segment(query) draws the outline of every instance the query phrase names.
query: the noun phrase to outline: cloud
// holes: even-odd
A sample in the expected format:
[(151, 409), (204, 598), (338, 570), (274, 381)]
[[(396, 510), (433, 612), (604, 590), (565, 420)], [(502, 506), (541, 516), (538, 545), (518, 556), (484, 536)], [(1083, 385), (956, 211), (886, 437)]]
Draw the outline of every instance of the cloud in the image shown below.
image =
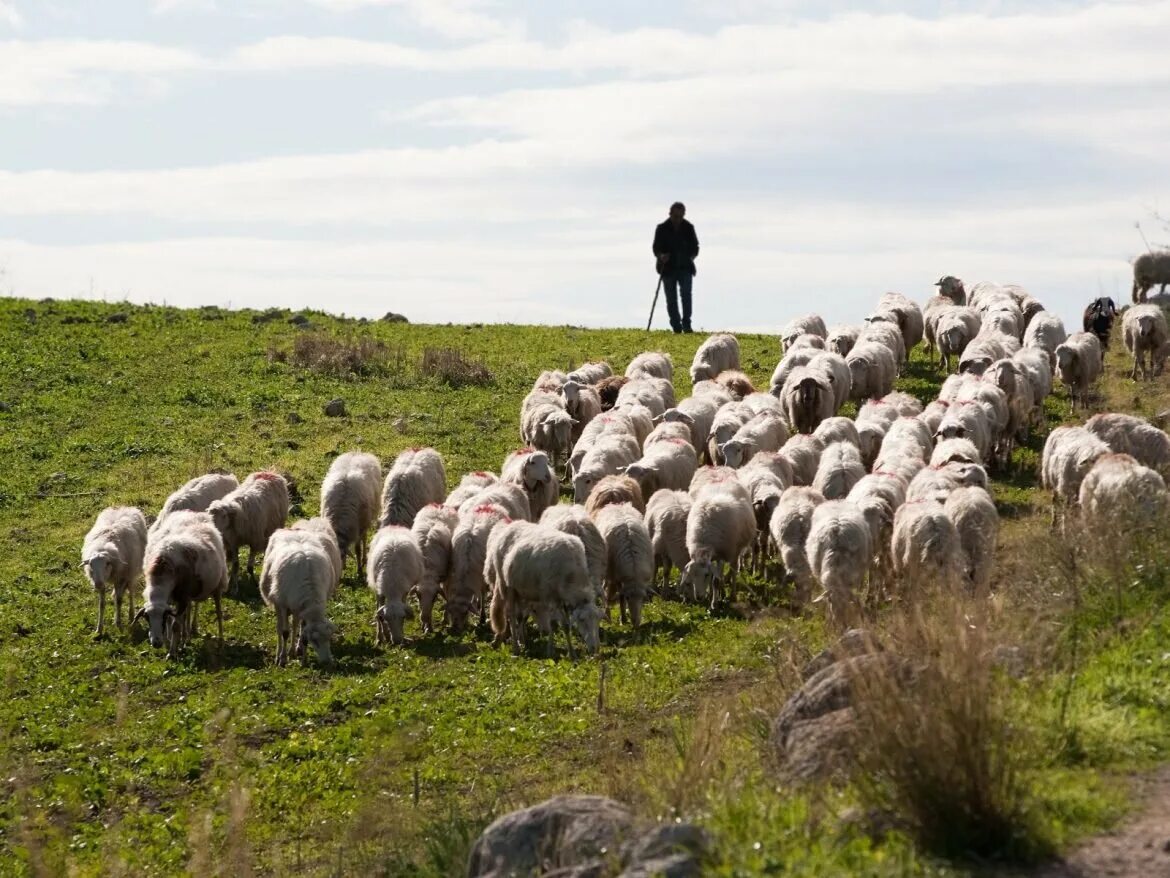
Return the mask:
[(346, 12), (369, 7), (396, 7), (402, 9), (420, 27), (454, 40), (481, 40), (500, 36), (516, 29), (517, 25), (510, 25), (481, 10), (493, 5), (480, 0), (306, 0), (312, 5), (340, 12)]
[(23, 18), (13, 2), (6, 2), (6, 0), (0, 0), (0, 25), (5, 25), (14, 30), (19, 29), (23, 23)]

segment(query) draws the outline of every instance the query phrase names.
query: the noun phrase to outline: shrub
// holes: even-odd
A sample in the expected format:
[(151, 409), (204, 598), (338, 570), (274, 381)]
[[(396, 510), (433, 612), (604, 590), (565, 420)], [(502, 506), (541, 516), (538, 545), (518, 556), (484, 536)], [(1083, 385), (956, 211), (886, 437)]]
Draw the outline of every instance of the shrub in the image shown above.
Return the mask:
[(459, 388), (469, 386), (485, 386), (494, 382), (494, 376), (483, 361), (475, 359), (468, 359), (460, 350), (452, 348), (426, 348), (423, 353), (419, 371), (424, 377), (435, 378), (453, 388)]
[(324, 333), (307, 333), (296, 337), (291, 351), (270, 348), (268, 353), (269, 362), (287, 362), (296, 367), (323, 374), (341, 378), (381, 376), (401, 372), (405, 361), (405, 355), (401, 348), (391, 347), (380, 341), (366, 337), (351, 339), (340, 339)]

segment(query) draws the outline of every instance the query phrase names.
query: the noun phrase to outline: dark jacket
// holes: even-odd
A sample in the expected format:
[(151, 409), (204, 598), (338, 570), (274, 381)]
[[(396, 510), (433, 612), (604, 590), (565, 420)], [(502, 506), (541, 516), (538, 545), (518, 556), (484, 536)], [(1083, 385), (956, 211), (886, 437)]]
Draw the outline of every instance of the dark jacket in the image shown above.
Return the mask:
[(694, 260), (699, 252), (699, 244), (694, 226), (684, 218), (677, 229), (668, 219), (656, 227), (652, 248), (656, 257), (665, 254), (670, 257), (664, 266), (659, 266), (661, 274), (676, 274), (688, 272), (692, 275), (697, 274)]

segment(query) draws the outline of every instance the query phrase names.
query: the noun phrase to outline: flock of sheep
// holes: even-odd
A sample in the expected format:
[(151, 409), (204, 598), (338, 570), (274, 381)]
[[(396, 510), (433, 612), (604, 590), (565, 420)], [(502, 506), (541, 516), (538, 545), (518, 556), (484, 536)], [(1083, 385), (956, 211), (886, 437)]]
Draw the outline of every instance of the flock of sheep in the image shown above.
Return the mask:
[[(321, 662), (331, 662), (329, 606), (351, 552), (375, 595), (375, 641), (401, 644), (413, 596), (425, 631), (433, 630), (436, 598), (443, 596), (444, 625), (459, 635), (475, 617), (520, 651), (530, 617), (553, 650), (553, 628), (563, 628), (571, 655), (575, 632), (589, 652), (599, 648), (600, 624), (613, 604), (638, 628), (644, 603), (655, 593), (715, 605), (734, 596), (742, 563), (804, 605), (819, 585), (833, 623), (848, 624), (865, 599), (896, 598), (928, 585), (987, 593), (1000, 526), (988, 487), (988, 469), (1008, 465), (1013, 446), (1044, 420), (1043, 404), (1057, 378), (1082, 404), (1101, 370), (1113, 316), (1068, 336), (1060, 319), (1018, 286), (979, 283), (968, 291), (960, 280), (945, 276), (924, 309), (901, 294), (886, 293), (861, 325), (828, 328), (816, 314), (793, 320), (782, 332), (784, 352), (764, 393), (740, 370), (739, 342), (731, 334), (712, 335), (698, 348), (691, 366), (692, 396), (676, 401), (669, 354), (642, 352), (618, 375), (604, 362), (542, 373), (521, 405), (520, 430), (525, 447), (508, 455), (499, 473), (469, 472), (449, 494), (444, 461), (431, 447), (404, 450), (385, 475), (375, 455), (354, 451), (335, 458), (321, 486), (320, 516), (288, 526), (289, 486), (276, 472), (200, 476), (175, 491), (150, 526), (136, 507), (104, 509), (83, 543), (82, 564), (98, 595), (97, 634), (103, 631), (107, 590), (112, 588), (121, 626), (123, 597), (130, 594), (127, 619), (146, 617), (151, 644), (176, 650), (196, 632), (196, 605), (212, 600), (222, 640), (222, 600), (238, 577), (239, 550), (248, 547), (248, 574), (263, 551), (258, 591), (275, 613), (279, 664), (311, 647)], [(1137, 417), (1101, 413), (1081, 427), (1057, 427), (1046, 440), (1042, 480), (1062, 508), (1077, 503), (1089, 519), (1141, 512), (1150, 521), (1168, 501), (1160, 470), (1170, 465), (1170, 437)], [(1170, 340), (1162, 310), (1145, 304), (1128, 308), (1121, 321), (1136, 375), (1160, 372)], [(912, 349), (922, 341), (950, 374), (928, 406), (892, 388)], [(559, 504), (561, 470), (573, 489), (573, 505)], [(144, 573), (143, 606), (135, 616), (132, 591)], [(859, 404), (855, 420), (837, 414), (849, 400)]]

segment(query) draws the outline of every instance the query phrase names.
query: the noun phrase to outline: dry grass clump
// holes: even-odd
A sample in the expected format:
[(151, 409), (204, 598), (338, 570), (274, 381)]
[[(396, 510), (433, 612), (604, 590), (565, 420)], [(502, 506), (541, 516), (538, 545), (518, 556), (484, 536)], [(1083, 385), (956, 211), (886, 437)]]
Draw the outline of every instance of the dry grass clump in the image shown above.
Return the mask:
[(493, 382), (494, 376), (482, 360), (468, 358), (460, 350), (452, 348), (425, 348), (418, 371), (425, 377), (434, 378), (453, 388), (459, 388), (471, 386), (486, 386)]
[(287, 362), (298, 368), (339, 378), (373, 377), (400, 372), (406, 358), (401, 348), (392, 347), (383, 342), (367, 337), (348, 339), (339, 338), (323, 333), (306, 333), (296, 337), (291, 350), (268, 348), (268, 358), (270, 362)]

